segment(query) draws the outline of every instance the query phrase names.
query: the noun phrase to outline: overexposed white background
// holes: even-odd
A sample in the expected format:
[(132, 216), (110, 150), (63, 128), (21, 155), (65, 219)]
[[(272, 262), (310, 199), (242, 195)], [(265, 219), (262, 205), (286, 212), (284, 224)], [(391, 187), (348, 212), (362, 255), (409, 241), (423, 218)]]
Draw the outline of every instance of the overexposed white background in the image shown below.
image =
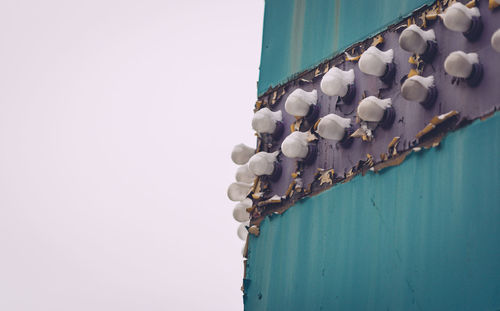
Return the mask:
[(256, 95), (261, 42), (264, 1), (87, 0), (83, 1), (49, 0), (45, 1), (1, 0), (0, 9), (0, 310), (10, 311), (193, 310), (242, 310), (241, 286), (243, 269), (241, 250), (243, 243), (236, 236), (237, 223), (232, 218), (233, 203), (227, 199), (226, 188), (233, 181), (236, 167), (230, 160), (231, 148), (238, 143), (256, 144), (250, 122)]

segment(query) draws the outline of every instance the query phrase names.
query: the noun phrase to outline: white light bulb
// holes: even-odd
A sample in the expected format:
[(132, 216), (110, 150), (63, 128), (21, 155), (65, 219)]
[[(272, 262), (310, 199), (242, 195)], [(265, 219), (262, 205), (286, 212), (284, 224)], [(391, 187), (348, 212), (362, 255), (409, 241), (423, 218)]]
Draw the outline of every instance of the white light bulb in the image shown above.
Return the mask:
[(249, 222), (244, 222), (246, 223), (242, 223), (238, 226), (237, 233), (238, 237), (242, 240), (245, 241), (248, 235), (248, 232), (246, 226), (250, 225), (249, 224)]
[(279, 153), (279, 151), (271, 153), (264, 152), (260, 152), (251, 157), (249, 161), (249, 168), (252, 173), (258, 176), (267, 175), (271, 175), (274, 170), (274, 164)]
[(236, 204), (236, 205), (233, 210), (233, 217), (236, 221), (241, 222), (245, 222), (249, 220), (250, 215), (247, 211), (247, 208), (250, 208), (252, 205), (252, 200), (248, 198)]
[(401, 88), (402, 97), (409, 101), (421, 102), (425, 101), (428, 95), (430, 88), (434, 86), (434, 76), (424, 77), (416, 75), (405, 80)]
[(329, 114), (321, 118), (320, 122), (318, 123), (318, 127), (317, 131), (320, 136), (326, 139), (336, 140), (339, 141), (343, 139), (345, 135), (345, 130), (350, 127), (350, 122), (351, 120), (347, 118), (343, 118), (335, 114)]
[(271, 134), (275, 131), (276, 127), (276, 121), (282, 121), (282, 114), (281, 110), (274, 112), (270, 110), (270, 109), (266, 107), (261, 109), (255, 113), (252, 122), (252, 128), (258, 133), (267, 133)]
[[(491, 44), (494, 50), (500, 53), (500, 29), (498, 29), (498, 30), (494, 32), (491, 38)], [(500, 0), (498, 0), (499, 2), (500, 4)]]
[(288, 97), (285, 103), (285, 108), (286, 112), (294, 116), (303, 117), (307, 115), (309, 111), (311, 105), (316, 105), (317, 101), (317, 90), (310, 91), (312, 92), (307, 92), (299, 88), (292, 92)]
[(364, 121), (373, 122), (378, 122), (382, 120), (384, 113), (387, 108), (391, 106), (391, 99), (389, 98), (384, 99), (380, 99), (374, 96), (369, 96), (361, 101), (358, 106), (357, 110), (357, 114), (359, 118), (360, 118)]
[(349, 71), (344, 71), (336, 67), (332, 67), (322, 78), (320, 86), (323, 93), (329, 96), (338, 96), (343, 97), (347, 94), (349, 85), (354, 83), (354, 78), (355, 78), (353, 69), (347, 70)]
[(234, 163), (240, 165), (246, 164), (252, 155), (255, 154), (255, 149), (245, 145), (246, 144), (239, 144), (235, 146), (234, 147), (231, 154), (231, 158)]
[(254, 180), (256, 176), (250, 170), (248, 164), (246, 164), (239, 167), (238, 168), (236, 174), (236, 181), (250, 184), (253, 183)]
[(306, 157), (309, 151), (308, 144), (308, 134), (300, 131), (294, 131), (290, 135), (286, 137), (281, 146), (282, 151), (285, 156), (289, 158), (299, 158), (301, 159)]
[(400, 47), (406, 51), (418, 54), (423, 54), (426, 50), (428, 45), (427, 41), (435, 41), (435, 34), (433, 30), (423, 31), (421, 28), (414, 24), (412, 24), (404, 30), (401, 34), (399, 38), (399, 43)]
[(444, 65), (445, 70), (449, 75), (460, 78), (467, 78), (471, 75), (473, 68), (473, 64), (479, 63), (479, 59), (477, 53), (469, 53), (467, 54), (462, 51), (456, 51), (449, 54), (445, 60)]
[(250, 184), (245, 183), (241, 182), (235, 182), (230, 185), (227, 191), (228, 198), (233, 201), (241, 201), (245, 199), (250, 192), (252, 188), (252, 185)]
[(369, 75), (373, 75), (379, 77), (383, 76), (387, 69), (387, 64), (391, 63), (393, 59), (393, 51), (394, 50), (390, 49), (386, 51), (382, 51), (374, 46), (370, 46), (360, 57), (358, 65), (360, 70), (364, 73)]
[(481, 15), (477, 7), (469, 8), (462, 4), (463, 3), (456, 2), (446, 9), (444, 13), (439, 15), (443, 20), (443, 22), (446, 28), (452, 31), (461, 32), (465, 32), (469, 30), (471, 26), (473, 17), (478, 17)]

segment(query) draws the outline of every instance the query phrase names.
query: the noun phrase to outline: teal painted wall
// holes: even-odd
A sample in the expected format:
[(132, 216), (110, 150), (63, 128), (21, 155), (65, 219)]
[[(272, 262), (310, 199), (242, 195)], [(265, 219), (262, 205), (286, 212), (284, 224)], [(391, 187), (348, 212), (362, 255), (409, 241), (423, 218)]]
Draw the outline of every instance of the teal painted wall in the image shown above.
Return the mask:
[(319, 195), (304, 200), (294, 206), (283, 215), (265, 219), (262, 223), (260, 237), (250, 236), (247, 271), (245, 309), (250, 311), (307, 310), (500, 310), (500, 112), (485, 121), (479, 121), (446, 137), (440, 147), (413, 154), (402, 164), (388, 169), (379, 174), (372, 173), (337, 186)]
[(434, 3), (434, 0), (370, 0), (267, 0), (265, 4), (265, 11), (258, 94), (262, 94), (270, 87), (288, 81), (294, 74), (299, 73), (318, 64), (323, 60), (337, 54), (351, 45), (377, 33), (392, 24), (398, 21), (423, 5)]

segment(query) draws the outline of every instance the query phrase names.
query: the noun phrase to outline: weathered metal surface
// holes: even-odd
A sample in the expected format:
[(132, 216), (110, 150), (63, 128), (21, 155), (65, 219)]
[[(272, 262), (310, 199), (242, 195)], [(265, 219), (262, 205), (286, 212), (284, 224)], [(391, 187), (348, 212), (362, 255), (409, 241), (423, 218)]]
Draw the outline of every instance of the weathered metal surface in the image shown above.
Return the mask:
[(261, 224), (259, 237), (250, 236), (245, 284), (245, 310), (472, 310), (500, 310), (500, 193), (499, 189), (500, 171), (500, 113), (450, 134), (443, 141), (441, 147), (415, 153), (399, 166), (389, 169), (381, 174), (370, 173), (300, 202), (283, 214), (267, 218)]
[(362, 40), (382, 30), (387, 26), (401, 19), (423, 5), (433, 3), (435, 0), (379, 0), (375, 1), (359, 0), (273, 0), (266, 1), (265, 8), (264, 25), (260, 72), (258, 87), (258, 94), (262, 95), (268, 88), (286, 82), (295, 74), (303, 71), (316, 65), (326, 58), (331, 57), (353, 44)]
[[(304, 188), (308, 188), (315, 180), (318, 169), (334, 169), (336, 176), (344, 178), (347, 172), (359, 162), (367, 159), (369, 153), (375, 162), (381, 162), (381, 154), (387, 153), (388, 146), (394, 137), (401, 137), (397, 147), (398, 153), (411, 148), (417, 135), (430, 121), (435, 116), (454, 110), (459, 111), (459, 120), (473, 120), (500, 108), (500, 89), (498, 85), (500, 74), (500, 54), (491, 49), (490, 40), (492, 33), (500, 27), (500, 10), (492, 11), (483, 2), (480, 9), (484, 23), (484, 29), (480, 39), (473, 43), (466, 40), (462, 34), (450, 31), (438, 20), (432, 23), (427, 29), (434, 29), (438, 45), (438, 52), (433, 62), (424, 67), (423, 76), (434, 75), (439, 98), (433, 108), (427, 110), (417, 103), (405, 101), (400, 94), (401, 78), (409, 73), (414, 66), (407, 61), (412, 54), (403, 50), (398, 45), (399, 32), (396, 26), (382, 33), (384, 40), (381, 50), (393, 49), (396, 68), (396, 77), (394, 83), (389, 87), (380, 82), (378, 78), (361, 73), (356, 62), (348, 62), (341, 60), (337, 66), (344, 70), (354, 69), (356, 77), (355, 81), (357, 93), (352, 105), (346, 105), (341, 102), (337, 104), (337, 97), (326, 96), (320, 89), (321, 74), (312, 80), (313, 71), (309, 74), (311, 82), (295, 80), (286, 85), (284, 95), (269, 107), (273, 110), (282, 110), (285, 133), (279, 141), (275, 141), (269, 151), (278, 150), (284, 138), (290, 134), (290, 126), (296, 119), (284, 111), (284, 104), (289, 94), (298, 87), (310, 91), (316, 88), (319, 97), (318, 102), (321, 108), (320, 117), (332, 112), (351, 119), (355, 125), (357, 103), (364, 95), (379, 95), (383, 98), (391, 98), (396, 112), (396, 121), (390, 129), (377, 128), (374, 133), (375, 139), (369, 143), (357, 138), (349, 149), (344, 149), (334, 142), (320, 138), (318, 142), (318, 157), (315, 163), (303, 169), (301, 179)], [(484, 77), (480, 85), (474, 88), (468, 87), (462, 80), (459, 84), (444, 72), (443, 63), (448, 54), (457, 50), (479, 53), (480, 62), (484, 65)], [(297, 161), (281, 155), (279, 159), (283, 169), (282, 177), (279, 181), (270, 183), (271, 190), (266, 197), (285, 195), (293, 180), (292, 173), (296, 171)], [(274, 93), (259, 98), (264, 102), (272, 104)], [(338, 58), (330, 60), (329, 64), (338, 63)], [(278, 91), (278, 95), (284, 94)]]

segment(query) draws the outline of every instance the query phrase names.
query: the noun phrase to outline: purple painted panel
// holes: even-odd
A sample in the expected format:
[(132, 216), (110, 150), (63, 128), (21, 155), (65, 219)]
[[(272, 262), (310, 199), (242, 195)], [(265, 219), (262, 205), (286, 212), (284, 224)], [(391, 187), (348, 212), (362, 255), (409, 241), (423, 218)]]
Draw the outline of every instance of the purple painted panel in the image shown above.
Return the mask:
[[(304, 82), (297, 79), (285, 85), (286, 93), (271, 107), (272, 111), (282, 110), (285, 131), (281, 139), (265, 150), (278, 150), (284, 138), (290, 134), (290, 126), (296, 119), (284, 111), (284, 104), (289, 94), (299, 86), (307, 91), (318, 90), (318, 103), (321, 108), (320, 117), (332, 113), (351, 118), (354, 129), (360, 126), (355, 123), (357, 103), (362, 99), (363, 92), (368, 96), (373, 95), (391, 99), (396, 112), (396, 120), (391, 128), (387, 130), (378, 127), (374, 132), (374, 138), (370, 143), (357, 138), (349, 149), (344, 149), (336, 143), (320, 138), (318, 142), (318, 155), (316, 162), (304, 169), (302, 179), (305, 187), (312, 183), (318, 168), (328, 169), (333, 168), (336, 174), (341, 177), (361, 160), (366, 160), (368, 154), (372, 155), (376, 162), (380, 161), (380, 155), (387, 152), (388, 145), (395, 136), (401, 136), (398, 151), (408, 150), (416, 140), (416, 134), (424, 128), (434, 116), (454, 110), (458, 111), (462, 120), (473, 120), (500, 108), (500, 53), (495, 52), (489, 43), (493, 32), (500, 28), (500, 10), (489, 11), (486, 2), (481, 2), (480, 8), (484, 29), (479, 40), (471, 43), (461, 34), (446, 29), (440, 20), (435, 21), (426, 29), (434, 29), (438, 46), (438, 52), (432, 63), (425, 66), (423, 76), (434, 75), (438, 96), (436, 103), (431, 109), (426, 110), (420, 104), (406, 101), (400, 94), (401, 80), (414, 66), (407, 61), (412, 54), (401, 49), (398, 43), (399, 33), (404, 29), (397, 25), (382, 33), (385, 42), (378, 47), (382, 50), (393, 49), (396, 68), (396, 76), (392, 86), (385, 85), (378, 78), (362, 74), (356, 62), (339, 61), (343, 56), (330, 60), (330, 64), (337, 63), (337, 67), (346, 70), (353, 68), (355, 72), (356, 95), (351, 105), (346, 105), (341, 102), (337, 103), (337, 97), (331, 97), (322, 93), (319, 87), (321, 76), (312, 79), (314, 71), (306, 72), (301, 78), (311, 79), (311, 82)], [(446, 74), (443, 65), (448, 54), (457, 50), (477, 53), (484, 68), (484, 76), (482, 81), (476, 88), (471, 88), (463, 81), (459, 81)], [(272, 194), (283, 196), (293, 179), (291, 174), (296, 171), (296, 161), (281, 155), (279, 159), (283, 168), (282, 176), (279, 181), (271, 183)], [(265, 102), (270, 102), (272, 93), (259, 98)], [(399, 25), (406, 25), (405, 21)]]

